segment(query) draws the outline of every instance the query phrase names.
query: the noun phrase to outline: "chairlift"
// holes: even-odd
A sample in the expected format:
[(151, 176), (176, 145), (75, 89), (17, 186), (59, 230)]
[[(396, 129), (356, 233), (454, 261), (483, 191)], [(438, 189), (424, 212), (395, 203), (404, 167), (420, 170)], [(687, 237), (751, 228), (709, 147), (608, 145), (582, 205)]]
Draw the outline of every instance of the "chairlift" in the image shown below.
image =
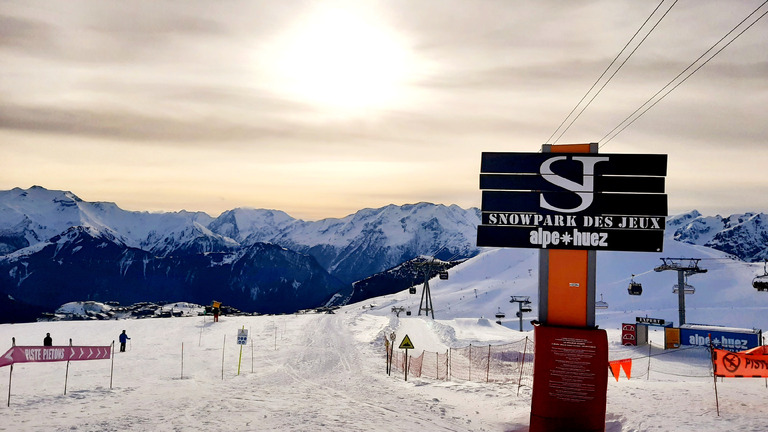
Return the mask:
[(439, 273), (439, 277), (441, 280), (445, 280), (449, 279), (449, 275), (447, 271), (440, 271)]
[(634, 281), (634, 275), (632, 275), (632, 277), (628, 287), (628, 291), (629, 295), (641, 295), (642, 293), (642, 284), (638, 282)]
[(600, 300), (595, 302), (595, 309), (608, 309), (608, 303), (604, 301), (603, 300), (603, 296), (601, 293), (600, 298)]
[(532, 312), (532, 308), (529, 306), (523, 306), (521, 309), (521, 311), (525, 313)]
[(501, 319), (505, 318), (505, 314), (501, 311), (500, 312), (500, 307), (495, 315), (496, 318), (500, 320)]
[[(684, 294), (693, 294), (695, 293), (695, 289), (692, 285), (685, 283), (684, 286)], [(678, 293), (679, 289), (679, 284), (675, 284), (674, 283), (672, 292), (674, 293)]]
[(764, 265), (764, 275), (758, 275), (753, 279), (752, 284), (755, 289), (759, 291), (768, 291), (768, 259), (766, 259)]

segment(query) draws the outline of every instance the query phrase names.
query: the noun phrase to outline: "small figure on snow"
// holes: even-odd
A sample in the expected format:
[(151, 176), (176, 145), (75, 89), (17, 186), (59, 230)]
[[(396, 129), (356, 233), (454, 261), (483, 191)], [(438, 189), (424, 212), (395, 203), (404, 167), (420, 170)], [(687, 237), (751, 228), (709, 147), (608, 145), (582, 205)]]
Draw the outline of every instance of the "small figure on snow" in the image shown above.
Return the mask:
[(126, 335), (126, 330), (123, 330), (121, 334), (119, 336), (120, 348), (120, 352), (125, 352), (126, 341), (132, 339)]
[(52, 346), (52, 339), (50, 335), (50, 333), (46, 333), (46, 337), (44, 338), (43, 345), (46, 346)]
[(218, 322), (218, 320), (220, 312), (220, 307), (221, 303), (217, 301), (213, 301), (212, 306), (212, 310), (213, 314), (214, 322)]

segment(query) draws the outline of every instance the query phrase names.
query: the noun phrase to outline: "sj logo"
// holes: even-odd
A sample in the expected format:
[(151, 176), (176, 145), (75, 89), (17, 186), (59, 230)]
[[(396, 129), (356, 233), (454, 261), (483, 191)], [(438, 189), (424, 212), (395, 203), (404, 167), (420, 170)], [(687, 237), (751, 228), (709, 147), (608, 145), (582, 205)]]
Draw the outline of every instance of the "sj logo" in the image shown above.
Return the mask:
[(585, 210), (592, 204), (594, 196), (594, 168), (597, 163), (609, 160), (609, 157), (585, 156), (571, 156), (572, 160), (582, 164), (582, 182), (580, 183), (568, 179), (556, 174), (552, 171), (551, 165), (558, 161), (567, 160), (569, 156), (556, 156), (548, 159), (541, 164), (540, 169), (540, 173), (544, 179), (553, 184), (575, 193), (581, 200), (581, 204), (573, 208), (561, 208), (551, 205), (541, 193), (540, 197), (540, 206), (543, 208), (565, 213), (576, 213)]

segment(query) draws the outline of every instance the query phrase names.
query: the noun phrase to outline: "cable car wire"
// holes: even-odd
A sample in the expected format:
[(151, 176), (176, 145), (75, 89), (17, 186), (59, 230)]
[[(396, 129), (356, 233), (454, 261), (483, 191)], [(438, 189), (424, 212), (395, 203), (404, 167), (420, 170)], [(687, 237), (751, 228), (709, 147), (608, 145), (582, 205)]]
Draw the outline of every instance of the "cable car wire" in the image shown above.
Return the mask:
[[(656, 97), (669, 87), (684, 74), (735, 31), (751, 17), (759, 11), (768, 1), (766, 0), (751, 13), (740, 22), (674, 78), (626, 118), (599, 140), (601, 143), (598, 148), (602, 148), (604, 146), (631, 125), (668, 95), (732, 43), (745, 32), (764, 17), (768, 12), (766, 11), (702, 63), (655, 101), (651, 104)], [(605, 139), (618, 129), (620, 129), (607, 140)], [(650, 105), (641, 112), (642, 108), (649, 104)], [(634, 119), (631, 118), (640, 111)]]
[[(591, 104), (607, 85), (616, 75), (656, 28), (676, 4), (678, 0), (675, 0), (674, 2), (656, 22), (618, 67), (603, 84), (587, 103), (571, 121), (555, 140), (554, 143), (560, 140), (572, 125)], [(611, 65), (615, 62), (655, 13), (664, 1), (662, 1), (648, 18), (633, 36), (624, 48), (614, 60)], [(610, 65), (599, 79), (594, 83), (596, 84), (608, 70)], [(589, 90), (579, 103), (580, 104), (589, 93)], [(594, 88), (594, 84), (590, 90), (590, 91)], [(574, 112), (572, 111), (569, 116)]]
[[(552, 139), (563, 126), (566, 122), (573, 114), (606, 74), (621, 56), (628, 47), (650, 20), (652, 17), (666, 0), (662, 0), (656, 7), (621, 50), (593, 84), (556, 129), (552, 134), (545, 142), (549, 144)], [(564, 134), (573, 123), (578, 117), (578, 115), (568, 126), (563, 132)], [(626, 60), (609, 79), (606, 83), (606, 85), (626, 61)], [(579, 114), (584, 111), (591, 101), (590, 101)], [(558, 139), (559, 140), (562, 135), (562, 132)], [(596, 93), (595, 97), (598, 95)], [(639, 43), (642, 44), (642, 41)], [(591, 99), (594, 100), (594, 97)]]

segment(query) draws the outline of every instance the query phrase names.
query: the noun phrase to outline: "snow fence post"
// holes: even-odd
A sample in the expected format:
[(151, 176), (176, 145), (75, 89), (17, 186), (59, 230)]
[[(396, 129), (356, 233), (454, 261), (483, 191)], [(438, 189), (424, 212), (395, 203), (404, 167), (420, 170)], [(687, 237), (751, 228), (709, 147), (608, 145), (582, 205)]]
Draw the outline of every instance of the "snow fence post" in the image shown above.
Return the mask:
[(491, 346), (489, 343), (488, 348), (488, 353), (487, 366), (486, 383), (490, 382), (489, 381), (490, 362), (491, 354)]

